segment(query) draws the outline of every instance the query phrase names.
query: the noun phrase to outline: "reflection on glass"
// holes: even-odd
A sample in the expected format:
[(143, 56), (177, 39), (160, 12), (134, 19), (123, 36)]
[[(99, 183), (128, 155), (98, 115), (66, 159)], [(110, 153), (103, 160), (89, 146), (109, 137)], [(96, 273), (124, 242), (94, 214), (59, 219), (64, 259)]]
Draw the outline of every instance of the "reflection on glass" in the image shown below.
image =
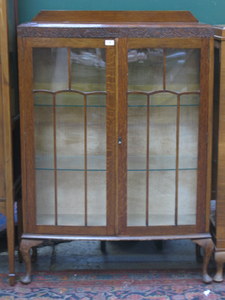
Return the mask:
[(179, 175), (178, 196), (178, 225), (195, 225), (196, 223), (196, 214), (197, 206), (196, 208), (197, 203), (196, 198), (197, 200), (197, 171), (194, 171), (186, 170), (184, 171), (179, 171)]
[(56, 131), (57, 165), (57, 169), (84, 169), (84, 107), (56, 107)]
[(69, 225), (78, 226), (85, 226), (85, 215), (84, 202), (85, 204), (84, 197), (84, 172), (67, 172), (59, 171), (57, 174), (58, 183), (57, 188), (57, 192), (58, 202), (57, 200), (58, 208), (58, 225), (64, 225), (71, 226)]
[(127, 204), (127, 225), (130, 226), (145, 226), (146, 224), (146, 172), (133, 171), (129, 171), (128, 173), (127, 192), (128, 192), (127, 199), (128, 199)]
[(35, 164), (36, 168), (47, 168), (51, 169), (54, 168), (54, 142), (53, 119), (53, 112), (52, 107), (44, 106), (35, 106), (34, 108), (34, 112), (35, 144)]
[(200, 49), (166, 49), (166, 88), (170, 90), (182, 92), (191, 91), (198, 91), (200, 88), (200, 67), (199, 63), (200, 59)]
[(95, 48), (97, 49), (89, 48), (84, 48), (80, 49), (71, 49), (71, 78), (72, 88), (77, 90), (88, 91), (105, 91), (106, 87), (106, 77), (105, 73), (106, 71), (106, 66), (105, 49)]
[(55, 203), (54, 182), (54, 171), (44, 171), (36, 170), (36, 203), (36, 221), (37, 225), (55, 225)]
[(97, 172), (91, 171), (93, 172), (87, 172), (87, 225), (90, 226), (106, 226), (106, 172), (96, 171)]
[(142, 49), (132, 49), (128, 50), (128, 90), (147, 91), (151, 91), (163, 88), (163, 49), (158, 49), (144, 48)]
[(150, 114), (150, 140), (149, 151), (150, 157), (149, 162), (150, 166), (150, 170), (155, 169), (176, 169), (176, 131), (177, 107), (165, 107), (161, 106), (159, 107), (151, 107)]
[(149, 173), (149, 226), (175, 225), (175, 171), (157, 171)]
[(33, 80), (34, 84), (33, 89), (42, 89), (54, 91), (68, 88), (68, 77), (67, 48), (33, 48), (33, 76), (34, 76)]

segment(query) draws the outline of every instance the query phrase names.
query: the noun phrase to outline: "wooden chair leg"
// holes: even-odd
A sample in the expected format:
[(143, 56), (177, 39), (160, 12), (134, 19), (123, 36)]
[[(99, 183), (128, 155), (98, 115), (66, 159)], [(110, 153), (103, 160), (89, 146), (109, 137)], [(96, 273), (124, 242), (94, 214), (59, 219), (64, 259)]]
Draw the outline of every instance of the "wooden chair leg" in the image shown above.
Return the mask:
[(208, 265), (214, 249), (214, 244), (212, 240), (212, 239), (197, 239), (195, 240), (191, 240), (196, 244), (204, 249), (203, 266), (203, 276), (202, 278), (204, 283), (211, 283), (213, 279), (212, 278), (208, 273)]
[(22, 277), (20, 281), (24, 284), (27, 284), (31, 282), (31, 260), (30, 249), (39, 245), (44, 242), (41, 240), (36, 240), (22, 239), (20, 245), (20, 251), (22, 255), (23, 259), (25, 263), (26, 269), (26, 274)]

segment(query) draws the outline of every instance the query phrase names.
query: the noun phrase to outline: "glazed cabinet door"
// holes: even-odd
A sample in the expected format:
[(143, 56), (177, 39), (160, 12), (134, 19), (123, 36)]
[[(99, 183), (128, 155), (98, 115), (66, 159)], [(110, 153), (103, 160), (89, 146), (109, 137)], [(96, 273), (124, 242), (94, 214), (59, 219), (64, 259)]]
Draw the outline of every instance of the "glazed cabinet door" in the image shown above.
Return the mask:
[(124, 187), (120, 185), (119, 209), (120, 221), (119, 230), (120, 234), (134, 235), (191, 234), (207, 231), (206, 217), (208, 213), (208, 205), (207, 185), (208, 175), (207, 162), (210, 154), (208, 146), (209, 120), (209, 42), (198, 39), (186, 40), (129, 39), (121, 41), (121, 49), (126, 48), (120, 54), (126, 62), (120, 69), (121, 81), (124, 76), (121, 98), (125, 99), (120, 105), (120, 110), (124, 112), (120, 119), (119, 134), (124, 143), (119, 146), (119, 166), (121, 166), (119, 177), (119, 182), (125, 182)]
[(24, 212), (24, 232), (48, 234), (88, 234), (105, 235), (114, 233), (114, 222), (115, 218), (113, 200), (115, 188), (115, 152), (114, 148), (115, 132), (115, 85), (115, 48), (111, 47), (102, 39), (38, 39), (29, 38), (19, 41), (21, 47), (20, 56), (21, 80), (23, 88), (21, 90), (21, 101), (23, 150)]

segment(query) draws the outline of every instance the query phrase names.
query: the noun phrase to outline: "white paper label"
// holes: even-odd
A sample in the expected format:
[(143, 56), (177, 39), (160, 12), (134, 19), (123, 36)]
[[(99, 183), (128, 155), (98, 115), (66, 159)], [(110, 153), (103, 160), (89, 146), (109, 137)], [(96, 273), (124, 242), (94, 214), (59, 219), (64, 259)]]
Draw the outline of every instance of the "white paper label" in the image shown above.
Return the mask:
[(113, 40), (105, 40), (105, 46), (114, 46), (115, 45), (115, 41)]

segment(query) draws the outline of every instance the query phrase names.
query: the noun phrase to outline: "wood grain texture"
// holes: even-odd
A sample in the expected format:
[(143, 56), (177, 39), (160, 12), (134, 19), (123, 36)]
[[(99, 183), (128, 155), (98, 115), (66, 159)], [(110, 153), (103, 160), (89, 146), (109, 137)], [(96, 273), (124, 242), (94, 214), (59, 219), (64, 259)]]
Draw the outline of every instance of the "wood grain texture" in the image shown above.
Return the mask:
[[(217, 28), (215, 31), (216, 35), (220, 35), (221, 39), (219, 52), (219, 56), (215, 57), (219, 60), (219, 68), (218, 73), (219, 77), (217, 82), (215, 82), (215, 90), (219, 91), (215, 95), (216, 98), (213, 100), (217, 103), (218, 109), (218, 119), (214, 121), (217, 121), (218, 138), (215, 142), (217, 146), (214, 147), (214, 156), (216, 151), (217, 163), (216, 170), (216, 174), (214, 173), (217, 177), (216, 186), (216, 224), (213, 232), (216, 243), (216, 247), (217, 251), (225, 248), (225, 181), (224, 177), (225, 171), (225, 84), (225, 42), (222, 38), (225, 33), (224, 27), (219, 30)], [(215, 164), (214, 166), (214, 170), (215, 172)]]
[(116, 107), (115, 103), (116, 93), (116, 78), (115, 74), (116, 62), (116, 51), (115, 47), (108, 47), (106, 51), (106, 89), (107, 93), (106, 100), (106, 108), (107, 112), (106, 119), (107, 117), (106, 124), (107, 136), (106, 140), (107, 154), (107, 190), (107, 234), (111, 235), (115, 235), (116, 208), (115, 204), (117, 200), (116, 187), (116, 161), (117, 163), (116, 154), (117, 141), (116, 122)]
[[(5, 174), (4, 157), (4, 138), (3, 131), (4, 127), (3, 118), (3, 110), (2, 101), (0, 101), (0, 198), (5, 199), (6, 195), (5, 194)], [(0, 94), (1, 100), (3, 96), (2, 91), (2, 79), (0, 82)], [(0, 66), (1, 70), (2, 68), (2, 63)], [(4, 210), (5, 212), (5, 209)]]
[(214, 87), (213, 83), (214, 79), (214, 42), (213, 38), (211, 38), (209, 44), (209, 63), (208, 84), (208, 99), (209, 103), (208, 116), (208, 135), (207, 148), (208, 146), (207, 153), (208, 157), (207, 159), (208, 163), (207, 174), (207, 182), (206, 203), (206, 210), (207, 214), (206, 223), (206, 231), (209, 231), (210, 227), (210, 208), (211, 210), (210, 203), (211, 198), (212, 182), (212, 159), (213, 137), (213, 121), (214, 117), (213, 112), (214, 114), (213, 107), (213, 97)]
[(42, 11), (31, 21), (42, 22), (69, 22), (73, 23), (84, 22), (120, 22), (199, 22), (189, 11), (125, 11), (127, 12), (121, 11)]
[[(116, 69), (117, 87), (117, 100), (116, 98), (117, 114), (118, 138), (122, 138), (122, 144), (117, 144), (117, 157), (118, 161), (117, 170), (117, 192), (118, 196), (117, 207), (117, 223), (116, 234), (121, 234), (124, 230), (126, 226), (127, 218), (127, 90), (128, 80), (127, 76), (128, 72), (128, 68), (127, 61), (128, 63), (127, 52), (128, 51), (127, 44), (127, 39), (117, 39), (117, 65)], [(120, 60), (124, 62), (120, 64)]]
[(208, 141), (211, 146), (210, 138), (209, 126), (209, 88), (210, 84), (209, 81), (209, 77), (205, 75), (209, 73), (210, 66), (209, 49), (209, 40), (203, 40), (202, 43), (201, 55), (200, 74), (200, 88), (201, 92), (200, 101), (199, 127), (199, 135), (198, 169), (198, 180), (197, 197), (198, 201), (197, 206), (197, 225), (200, 230), (204, 232), (207, 231), (206, 226), (206, 221), (209, 216), (209, 211), (206, 211), (207, 193), (207, 182), (208, 178), (207, 174), (208, 166), (208, 152), (209, 150), (208, 145)]
[(13, 173), (12, 150), (12, 128), (11, 124), (12, 120), (11, 111), (10, 78), (9, 65), (9, 45), (8, 18), (7, 1), (5, 0), (0, 2), (0, 34), (1, 38), (0, 49), (0, 59), (1, 63), (0, 78), (1, 82), (0, 86), (1, 90), (1, 110), (0, 125), (2, 126), (0, 135), (1, 141), (1, 148), (0, 153), (3, 157), (4, 163), (4, 168), (0, 172), (4, 172), (2, 177), (4, 185), (4, 189), (6, 200), (5, 206), (6, 208), (5, 210), (7, 218), (7, 241), (9, 257), (9, 270), (10, 284), (14, 284), (14, 275), (15, 271), (14, 264), (14, 203), (13, 180)]
[(139, 26), (135, 26), (135, 23), (131, 24), (100, 24), (102, 25), (94, 24), (43, 24), (30, 23), (23, 25), (18, 26), (18, 34), (20, 37), (57, 38), (136, 38), (140, 37), (145, 38), (183, 38), (184, 36), (187, 38), (193, 38), (198, 37), (203, 38), (207, 38), (213, 35), (212, 27), (204, 25), (193, 26), (193, 24), (186, 25), (182, 23), (178, 25), (179, 24), (162, 24), (158, 25), (152, 24), (140, 24)]

